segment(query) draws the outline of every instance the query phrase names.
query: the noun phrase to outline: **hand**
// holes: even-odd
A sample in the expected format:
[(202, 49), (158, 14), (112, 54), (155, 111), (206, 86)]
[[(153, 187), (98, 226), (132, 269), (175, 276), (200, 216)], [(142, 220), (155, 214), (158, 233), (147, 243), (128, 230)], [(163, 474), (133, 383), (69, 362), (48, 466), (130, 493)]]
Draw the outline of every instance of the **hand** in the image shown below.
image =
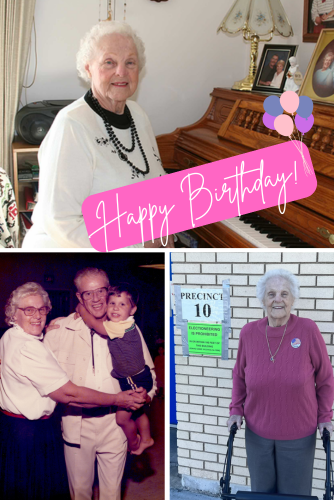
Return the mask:
[[(174, 235), (169, 235), (168, 238), (166, 246), (163, 245), (161, 239), (161, 238), (156, 238), (152, 243), (152, 240), (150, 240), (144, 243), (144, 247), (147, 248), (174, 248)], [(162, 239), (165, 244), (165, 237), (163, 237)]]
[(135, 391), (130, 390), (128, 391), (119, 392), (116, 396), (114, 405), (127, 409), (136, 410), (140, 408), (145, 402), (145, 398), (142, 397), (142, 395)]
[(147, 241), (144, 243), (144, 247), (147, 248), (160, 248), (162, 247), (161, 240), (160, 238), (156, 238), (152, 243), (152, 240)]
[(52, 320), (51, 321), (46, 327), (45, 332), (46, 330), (46, 333), (52, 330), (60, 328), (60, 325), (55, 322), (62, 319), (64, 319), (64, 317), (60, 317)]
[(241, 415), (231, 415), (229, 419), (227, 421), (228, 430), (230, 431), (233, 424), (236, 423), (237, 425), (237, 427), (240, 431), (243, 420)]
[(175, 248), (174, 241), (174, 235), (169, 235), (168, 238), (167, 245), (163, 248)]
[(319, 422), (318, 427), (320, 434), (321, 438), (323, 436), (323, 432), (325, 428), (329, 431), (331, 437), (333, 430), (333, 426), (331, 422), (328, 422), (324, 423), (320, 423)]
[(322, 20), (322, 16), (318, 16), (315, 18), (315, 22), (317, 25), (321, 24)]
[(142, 387), (138, 387), (140, 388), (137, 388), (135, 392), (140, 395), (146, 400), (147, 396), (147, 390)]

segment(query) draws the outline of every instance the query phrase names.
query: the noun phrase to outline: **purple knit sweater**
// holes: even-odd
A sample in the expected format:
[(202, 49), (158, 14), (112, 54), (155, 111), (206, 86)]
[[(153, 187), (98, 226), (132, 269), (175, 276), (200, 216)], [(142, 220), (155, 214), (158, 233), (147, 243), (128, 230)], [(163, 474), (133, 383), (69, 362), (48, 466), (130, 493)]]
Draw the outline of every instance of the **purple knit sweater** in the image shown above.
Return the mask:
[[(270, 358), (265, 332), (267, 318), (246, 324), (241, 331), (237, 358), (233, 373), (233, 385), (230, 415), (244, 415), (248, 427), (259, 436), (269, 439), (286, 440), (303, 438), (314, 433), (318, 423), (331, 422), (334, 391), (333, 370), (327, 352), (325, 343), (318, 328), (314, 322), (291, 314), (285, 336), (273, 363)], [(285, 327), (268, 327), (267, 331), (271, 352), (275, 353), (281, 340)], [(300, 347), (294, 348), (291, 343), (295, 339), (300, 339)]]

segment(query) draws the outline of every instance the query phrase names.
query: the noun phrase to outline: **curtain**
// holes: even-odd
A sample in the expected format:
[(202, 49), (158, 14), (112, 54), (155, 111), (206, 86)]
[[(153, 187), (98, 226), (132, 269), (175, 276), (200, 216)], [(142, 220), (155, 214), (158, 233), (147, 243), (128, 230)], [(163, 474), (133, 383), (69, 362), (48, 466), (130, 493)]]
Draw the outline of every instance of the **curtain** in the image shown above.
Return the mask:
[(14, 124), (21, 94), (31, 34), (35, 5), (35, 0), (0, 0), (0, 94), (2, 98), (0, 102), (0, 168), (3, 168), (7, 173), (12, 180), (12, 153), (11, 146), (14, 135)]

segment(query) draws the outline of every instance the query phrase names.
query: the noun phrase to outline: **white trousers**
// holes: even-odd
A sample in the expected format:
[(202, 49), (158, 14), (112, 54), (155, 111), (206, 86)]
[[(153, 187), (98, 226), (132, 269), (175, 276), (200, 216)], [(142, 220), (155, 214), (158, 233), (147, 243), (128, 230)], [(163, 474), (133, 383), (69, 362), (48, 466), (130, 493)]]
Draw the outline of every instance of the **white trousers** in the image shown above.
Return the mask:
[(95, 458), (97, 458), (99, 483), (99, 500), (120, 500), (120, 487), (125, 464), (127, 449), (127, 441), (123, 432), (116, 422), (115, 414), (111, 414), (99, 417), (83, 417), (81, 429), (81, 442), (80, 447), (74, 446), (64, 445), (65, 458), (71, 496), (72, 500), (91, 500), (92, 496), (92, 489), (94, 478), (94, 470)]

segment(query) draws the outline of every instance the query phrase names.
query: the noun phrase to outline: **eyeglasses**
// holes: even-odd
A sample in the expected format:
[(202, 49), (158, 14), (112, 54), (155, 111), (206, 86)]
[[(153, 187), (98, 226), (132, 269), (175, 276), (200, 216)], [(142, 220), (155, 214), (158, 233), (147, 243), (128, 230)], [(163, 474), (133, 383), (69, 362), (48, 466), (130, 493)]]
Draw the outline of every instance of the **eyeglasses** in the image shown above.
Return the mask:
[(93, 299), (95, 295), (99, 298), (104, 298), (107, 296), (109, 287), (103, 287), (98, 289), (90, 291), (85, 291), (79, 294), (81, 295), (82, 300), (89, 301)]
[(26, 316), (32, 316), (38, 311), (40, 315), (46, 316), (49, 313), (50, 309), (48, 306), (44, 306), (38, 309), (34, 307), (18, 308), (19, 309), (23, 311)]

